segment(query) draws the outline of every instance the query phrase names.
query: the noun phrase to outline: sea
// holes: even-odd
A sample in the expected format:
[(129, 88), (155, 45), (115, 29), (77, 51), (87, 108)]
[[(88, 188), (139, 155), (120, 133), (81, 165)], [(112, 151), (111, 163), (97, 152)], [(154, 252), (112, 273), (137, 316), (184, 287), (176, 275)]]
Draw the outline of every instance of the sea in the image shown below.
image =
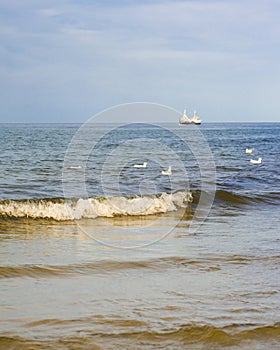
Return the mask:
[[(279, 349), (280, 339), (280, 156), (280, 123), (204, 123), (199, 126), (181, 126), (176, 123), (155, 124), (150, 123), (110, 124), (104, 123), (91, 124), (85, 129), (79, 124), (0, 124), (0, 270), (1, 290), (0, 349), (64, 349), (182, 349), (207, 350), (212, 349), (243, 350)], [(261, 164), (252, 164), (249, 160), (261, 158)], [(246, 153), (246, 149), (253, 149), (252, 153)]]

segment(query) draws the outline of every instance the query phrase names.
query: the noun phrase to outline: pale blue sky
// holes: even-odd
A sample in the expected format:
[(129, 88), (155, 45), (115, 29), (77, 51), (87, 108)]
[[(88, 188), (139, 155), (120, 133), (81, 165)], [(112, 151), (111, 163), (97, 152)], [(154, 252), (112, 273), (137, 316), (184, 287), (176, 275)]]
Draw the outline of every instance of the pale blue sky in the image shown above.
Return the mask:
[(204, 121), (280, 121), (280, 21), (280, 0), (242, 0), (144, 1), (36, 0), (0, 0), (0, 74), (1, 122), (83, 122), (97, 112), (117, 104), (146, 101), (163, 104), (181, 111), (185, 108), (190, 112), (195, 108)]

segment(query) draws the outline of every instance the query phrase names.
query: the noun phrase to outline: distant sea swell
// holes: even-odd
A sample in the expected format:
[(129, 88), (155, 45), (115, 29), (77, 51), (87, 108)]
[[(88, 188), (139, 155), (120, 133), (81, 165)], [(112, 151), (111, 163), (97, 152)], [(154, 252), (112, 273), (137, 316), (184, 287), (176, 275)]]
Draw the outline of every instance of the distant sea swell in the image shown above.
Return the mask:
[[(273, 205), (280, 205), (280, 191), (274, 190), (276, 191), (269, 191), (261, 193), (262, 192), (252, 191), (250, 192), (245, 190), (241, 191), (237, 191), (220, 187), (215, 191), (215, 198), (214, 203), (219, 204), (229, 204), (238, 206), (239, 205), (251, 205), (261, 203)], [(201, 194), (201, 190), (196, 190), (192, 192), (193, 199), (193, 203), (198, 203)]]

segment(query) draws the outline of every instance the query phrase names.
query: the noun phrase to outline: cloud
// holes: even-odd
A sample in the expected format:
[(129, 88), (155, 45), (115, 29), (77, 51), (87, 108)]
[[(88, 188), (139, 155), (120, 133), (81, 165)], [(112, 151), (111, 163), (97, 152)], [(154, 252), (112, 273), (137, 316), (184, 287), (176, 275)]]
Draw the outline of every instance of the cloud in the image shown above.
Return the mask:
[[(49, 115), (62, 114), (66, 120), (76, 120), (79, 110), (88, 115), (117, 103), (144, 100), (166, 104), (176, 108), (183, 108), (186, 102), (203, 110), (215, 119), (218, 114), (215, 110), (218, 102), (224, 111), (232, 111), (237, 114), (246, 104), (246, 99), (241, 92), (250, 90), (253, 95), (264, 95), (265, 85), (270, 78), (273, 87), (279, 77), (278, 69), (279, 51), (277, 43), (279, 32), (278, 16), (280, 8), (275, 1), (153, 1), (126, 1), (119, 3), (110, 1), (27, 1), (1, 1), (2, 10), (0, 32), (1, 48), (0, 70), (5, 78), (0, 85), (0, 90), (11, 96), (11, 103), (6, 99), (1, 101), (5, 107), (5, 113), (2, 118), (36, 118), (39, 110), (41, 117), (47, 119)], [(262, 111), (262, 106), (250, 104), (253, 111)], [(233, 95), (238, 99), (239, 108), (230, 100)], [(22, 106), (27, 103), (29, 107), (23, 112)]]

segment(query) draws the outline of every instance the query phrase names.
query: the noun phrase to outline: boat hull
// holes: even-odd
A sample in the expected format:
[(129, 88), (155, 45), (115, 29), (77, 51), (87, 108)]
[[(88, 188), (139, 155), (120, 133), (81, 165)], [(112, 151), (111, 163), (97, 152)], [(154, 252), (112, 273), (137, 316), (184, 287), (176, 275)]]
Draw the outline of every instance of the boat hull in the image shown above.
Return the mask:
[(179, 124), (182, 125), (189, 125), (187, 124), (191, 125), (189, 124), (199, 125), (202, 123), (200, 122), (186, 121), (181, 122), (183, 121), (179, 121)]

